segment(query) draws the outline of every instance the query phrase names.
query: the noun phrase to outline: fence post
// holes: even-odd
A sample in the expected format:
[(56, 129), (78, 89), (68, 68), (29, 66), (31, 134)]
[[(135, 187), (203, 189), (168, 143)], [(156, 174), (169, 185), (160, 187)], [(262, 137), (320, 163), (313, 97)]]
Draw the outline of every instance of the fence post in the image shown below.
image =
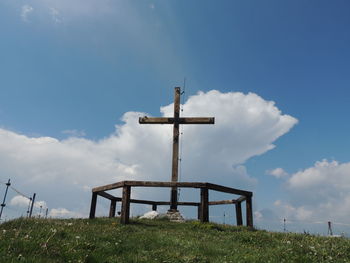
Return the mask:
[(242, 212), (241, 206), (241, 202), (236, 202), (238, 203), (235, 203), (236, 216), (236, 220), (237, 226), (241, 226), (243, 225)]
[(208, 188), (201, 188), (201, 202), (200, 207), (201, 205), (200, 212), (200, 221), (203, 222), (209, 222), (209, 211), (208, 198), (209, 200), (208, 192)]
[(5, 203), (8, 190), (9, 186), (11, 185), (10, 180), (11, 179), (8, 179), (8, 183), (6, 183), (6, 189), (4, 197), (3, 202), (1, 205), (0, 216), (0, 220), (2, 215), (3, 210), (6, 205)]
[(111, 200), (109, 213), (109, 217), (111, 218), (115, 217), (116, 209), (116, 202), (117, 204), (116, 200)]
[(253, 220), (252, 203), (252, 198), (251, 196), (247, 196), (246, 199), (246, 212), (247, 226), (249, 227), (253, 227)]
[(199, 204), (197, 208), (198, 208), (198, 215), (197, 216), (198, 220), (201, 220), (201, 204)]
[(121, 209), (121, 224), (128, 224), (129, 222), (130, 204), (130, 197), (131, 187), (129, 186), (123, 186), (122, 206)]
[(30, 210), (29, 217), (30, 218), (31, 218), (33, 210), (33, 207), (35, 203), (36, 193), (34, 193), (33, 196)]
[(92, 198), (91, 203), (90, 212), (89, 219), (91, 219), (95, 218), (96, 205), (97, 201), (97, 193), (93, 192), (92, 194)]

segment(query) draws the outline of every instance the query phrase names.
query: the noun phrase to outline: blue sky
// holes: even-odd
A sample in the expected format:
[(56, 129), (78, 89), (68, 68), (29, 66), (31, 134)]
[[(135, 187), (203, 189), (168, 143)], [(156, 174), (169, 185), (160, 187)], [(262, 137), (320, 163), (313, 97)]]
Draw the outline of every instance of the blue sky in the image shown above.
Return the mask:
[[(290, 186), (292, 178), (299, 178), (297, 172), (316, 167), (315, 163), (327, 159), (327, 165), (336, 160), (339, 166), (348, 164), (350, 144), (348, 137), (350, 126), (347, 120), (350, 96), (348, 87), (350, 83), (350, 22), (348, 1), (223, 1), (77, 1), (73, 4), (68, 1), (19, 1), (1, 0), (0, 5), (0, 73), (0, 128), (31, 138), (51, 137), (61, 141), (81, 134), (87, 140), (96, 142), (114, 134), (116, 124), (123, 126), (121, 119), (124, 113), (132, 111), (143, 112), (156, 116), (160, 115), (159, 108), (173, 102), (173, 87), (183, 85), (184, 76), (187, 80), (185, 100), (199, 91), (208, 92), (214, 89), (224, 94), (230, 92), (255, 93), (266, 101), (273, 101), (280, 111), (297, 119), (298, 123), (272, 142), (277, 147), (261, 154), (253, 154), (242, 163), (250, 177), (258, 181), (252, 188), (257, 196), (255, 207), (259, 210), (268, 209), (283, 217), (288, 205), (296, 209), (304, 206), (301, 200), (296, 200)], [(276, 168), (282, 168), (287, 174), (282, 180), (266, 174)], [(276, 209), (276, 200), (281, 200), (286, 204), (284, 208)], [(326, 185), (333, 183), (326, 178), (332, 175), (331, 170), (322, 182)], [(1, 175), (2, 181), (7, 180), (8, 176), (4, 170)], [(340, 215), (336, 220), (345, 223)], [(42, 190), (25, 189), (29, 192)], [(48, 206), (50, 197), (45, 196)], [(350, 206), (345, 209), (350, 214)]]

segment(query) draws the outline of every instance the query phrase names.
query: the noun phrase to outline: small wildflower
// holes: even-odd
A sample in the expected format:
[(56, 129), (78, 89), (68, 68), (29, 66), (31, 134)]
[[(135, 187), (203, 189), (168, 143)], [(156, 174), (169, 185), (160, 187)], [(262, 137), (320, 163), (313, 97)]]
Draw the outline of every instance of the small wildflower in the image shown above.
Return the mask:
[(75, 236), (76, 239), (80, 239), (80, 236)]

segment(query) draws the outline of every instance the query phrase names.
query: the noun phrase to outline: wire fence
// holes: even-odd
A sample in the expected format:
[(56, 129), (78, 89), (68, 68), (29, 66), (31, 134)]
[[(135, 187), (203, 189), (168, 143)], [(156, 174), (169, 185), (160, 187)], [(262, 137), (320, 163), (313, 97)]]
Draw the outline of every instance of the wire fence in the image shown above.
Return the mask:
[[(8, 182), (0, 181), (0, 185), (5, 185), (4, 192), (3, 200), (1, 205), (0, 216), (0, 223), (12, 219), (20, 217), (47, 217), (48, 211), (47, 206), (40, 202), (35, 202), (35, 198), (36, 194), (34, 192), (33, 198), (14, 187), (9, 178)], [(14, 198), (18, 196), (22, 197), (28, 200), (28, 204), (25, 204), (25, 200), (21, 200), (17, 203)], [(8, 196), (12, 196), (12, 199), (7, 203)], [(0, 194), (3, 188), (1, 187)]]
[[(342, 222), (329, 220), (303, 220), (289, 219), (285, 217), (273, 219), (268, 219), (256, 218), (254, 222), (254, 227), (258, 229), (263, 229), (271, 231), (291, 233), (295, 233), (314, 234), (325, 236), (340, 236), (350, 238), (350, 224)], [(236, 215), (233, 213), (227, 213), (227, 211), (222, 212), (224, 213), (209, 216), (210, 220), (211, 221), (222, 224), (235, 225), (236, 223)]]

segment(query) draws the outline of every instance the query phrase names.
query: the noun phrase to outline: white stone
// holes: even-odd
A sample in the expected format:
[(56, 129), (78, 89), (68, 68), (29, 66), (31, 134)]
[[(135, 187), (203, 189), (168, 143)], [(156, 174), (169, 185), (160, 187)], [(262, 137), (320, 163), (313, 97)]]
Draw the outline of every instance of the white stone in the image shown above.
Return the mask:
[(185, 221), (180, 212), (178, 211), (167, 211), (167, 212), (166, 216), (168, 217), (170, 221), (179, 222), (185, 222)]
[(151, 211), (144, 214), (144, 215), (139, 218), (141, 219), (154, 219), (160, 214), (156, 211)]

